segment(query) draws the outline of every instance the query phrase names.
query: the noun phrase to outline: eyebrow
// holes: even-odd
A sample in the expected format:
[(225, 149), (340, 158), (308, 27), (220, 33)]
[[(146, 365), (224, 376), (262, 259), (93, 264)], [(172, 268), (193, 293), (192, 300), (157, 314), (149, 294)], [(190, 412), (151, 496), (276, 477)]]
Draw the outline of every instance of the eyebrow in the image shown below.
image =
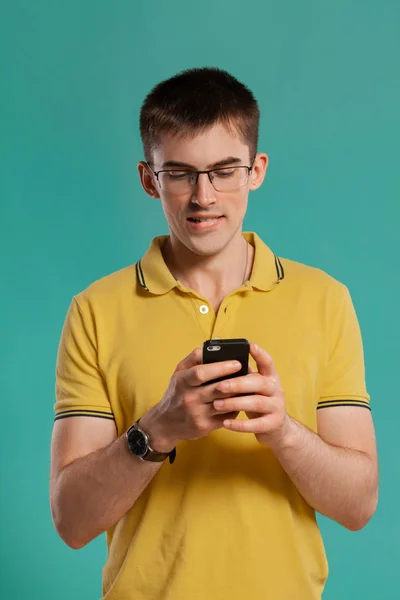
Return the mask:
[[(242, 163), (242, 159), (235, 157), (231, 156), (211, 164), (206, 167), (207, 170), (233, 164)], [(196, 171), (198, 169), (194, 166), (184, 162), (174, 161), (167, 161), (162, 164), (162, 169), (170, 167), (184, 168)]]

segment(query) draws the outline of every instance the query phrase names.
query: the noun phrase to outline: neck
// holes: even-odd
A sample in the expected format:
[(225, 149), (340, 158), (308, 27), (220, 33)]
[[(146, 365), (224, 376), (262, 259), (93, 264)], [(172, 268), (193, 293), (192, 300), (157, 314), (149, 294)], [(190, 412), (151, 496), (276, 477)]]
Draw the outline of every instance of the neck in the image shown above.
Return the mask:
[(240, 231), (228, 245), (216, 254), (204, 256), (194, 253), (173, 237), (169, 237), (162, 250), (165, 261), (173, 276), (183, 284), (209, 300), (224, 297), (242, 285), (249, 277), (251, 272), (254, 252), (253, 247), (247, 242)]

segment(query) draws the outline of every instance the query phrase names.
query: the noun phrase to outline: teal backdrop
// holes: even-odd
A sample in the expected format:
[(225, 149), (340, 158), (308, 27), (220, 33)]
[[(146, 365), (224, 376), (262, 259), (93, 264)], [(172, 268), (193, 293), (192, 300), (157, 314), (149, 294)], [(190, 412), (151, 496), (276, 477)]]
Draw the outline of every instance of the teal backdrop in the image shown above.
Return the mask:
[(322, 268), (349, 286), (363, 331), (368, 383), (378, 440), (381, 480), (379, 508), (374, 518), (361, 532), (350, 532), (326, 518), (319, 518), (331, 569), (323, 600), (395, 600), (399, 598), (399, 433), (400, 405), (398, 390), (400, 325), (398, 314), (400, 290), (399, 273), (400, 3), (396, 0), (280, 0), (186, 2), (182, 0), (139, 2), (135, 0), (35, 0), (0, 1), (0, 88), (1, 313), (1, 518), (0, 597), (6, 600), (83, 600), (100, 598), (101, 569), (107, 554), (103, 535), (78, 552), (68, 548), (53, 530), (49, 506), (49, 449), (53, 418), (55, 357), (62, 325), (71, 297), (94, 280), (138, 260), (153, 236), (168, 232), (159, 202), (150, 200), (140, 188), (135, 164), (142, 156), (137, 117), (142, 100), (153, 85), (183, 69), (198, 66), (223, 67), (250, 86), (258, 98), (262, 113), (260, 148), (269, 154), (270, 165), (264, 186), (251, 195), (245, 230), (256, 230), (278, 255)]

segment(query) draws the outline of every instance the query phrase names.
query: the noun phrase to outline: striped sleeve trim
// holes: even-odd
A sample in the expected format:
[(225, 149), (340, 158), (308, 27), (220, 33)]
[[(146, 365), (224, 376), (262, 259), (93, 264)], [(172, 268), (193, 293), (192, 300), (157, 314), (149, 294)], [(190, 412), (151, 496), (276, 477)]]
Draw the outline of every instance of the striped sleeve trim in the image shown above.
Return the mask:
[(338, 399), (334, 400), (321, 401), (317, 403), (317, 410), (323, 408), (335, 407), (348, 406), (356, 406), (366, 408), (371, 410), (369, 402), (365, 400), (359, 399)]
[(64, 418), (79, 416), (87, 416), (101, 418), (111, 420), (115, 420), (114, 415), (110, 412), (94, 410), (90, 409), (73, 409), (69, 410), (59, 411), (55, 416), (54, 420), (58, 420)]

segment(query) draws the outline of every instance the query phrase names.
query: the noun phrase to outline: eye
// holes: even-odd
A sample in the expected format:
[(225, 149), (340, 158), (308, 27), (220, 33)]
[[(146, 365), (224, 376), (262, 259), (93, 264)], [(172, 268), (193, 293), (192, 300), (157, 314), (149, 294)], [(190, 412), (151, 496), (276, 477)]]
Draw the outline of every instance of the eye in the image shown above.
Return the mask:
[(219, 178), (228, 178), (234, 175), (235, 171), (235, 169), (233, 168), (229, 168), (225, 169), (213, 171), (213, 176)]
[(191, 177), (190, 176), (190, 172), (186, 171), (179, 171), (175, 170), (173, 171), (169, 171), (166, 173), (169, 179), (179, 180), (183, 179)]

